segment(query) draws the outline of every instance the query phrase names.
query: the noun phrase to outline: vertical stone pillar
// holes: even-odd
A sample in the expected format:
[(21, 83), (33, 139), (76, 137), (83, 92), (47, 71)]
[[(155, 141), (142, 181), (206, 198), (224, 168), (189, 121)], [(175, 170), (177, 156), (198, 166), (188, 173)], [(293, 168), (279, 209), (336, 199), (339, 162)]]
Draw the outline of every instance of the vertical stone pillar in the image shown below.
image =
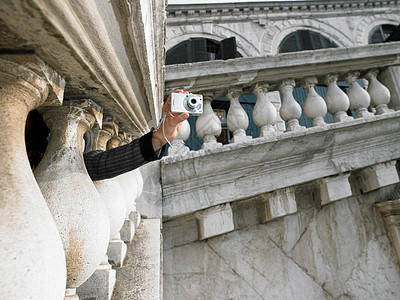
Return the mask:
[(230, 101), (230, 106), (227, 117), (227, 123), (229, 130), (233, 132), (233, 137), (230, 143), (237, 143), (249, 141), (253, 138), (246, 135), (246, 131), (249, 125), (249, 120), (248, 116), (246, 112), (241, 105), (239, 101), (239, 98), (241, 94), (241, 89), (234, 88), (229, 90), (226, 96)]
[(370, 96), (367, 91), (360, 86), (357, 81), (359, 73), (351, 73), (347, 75), (346, 80), (349, 84), (348, 96), (350, 101), (350, 109), (356, 112), (355, 118), (359, 118), (373, 116), (373, 113), (368, 112), (368, 108), (370, 104)]
[(307, 94), (306, 99), (304, 105), (304, 111), (307, 117), (313, 121), (313, 126), (321, 126), (326, 124), (323, 118), (324, 118), (327, 112), (327, 107), (325, 102), (323, 98), (316, 92), (314, 88), (318, 81), (316, 77), (308, 77), (304, 79), (302, 84), (303, 88), (307, 90)]
[(371, 104), (375, 108), (377, 116), (378, 115), (390, 112), (388, 105), (390, 101), (391, 96), (389, 91), (382, 83), (378, 81), (377, 76), (379, 72), (378, 70), (373, 70), (368, 72), (365, 76), (369, 83), (368, 86), (368, 92), (371, 98)]
[(0, 279), (0, 293), (2, 299), (63, 299), (66, 277), (65, 258), (61, 240), (55, 223), (32, 173), (27, 156), (24, 139), (25, 123), (29, 111), (34, 109), (45, 101), (49, 92), (48, 82), (36, 73), (20, 65), (0, 58), (0, 125), (1, 137), (0, 150), (1, 154), (0, 175), (0, 271), (2, 275)]
[(277, 111), (274, 105), (272, 104), (268, 94), (268, 90), (269, 84), (257, 84), (253, 89), (253, 93), (257, 96), (257, 100), (253, 112), (253, 118), (255, 123), (260, 129), (260, 137), (267, 137), (272, 135), (276, 135), (276, 132), (274, 128), (277, 118)]
[(387, 201), (374, 204), (375, 206), (380, 213), (383, 218), (385, 222), (385, 226), (389, 232), (393, 244), (395, 248), (399, 263), (400, 265), (400, 199), (395, 200)]
[(185, 141), (189, 138), (191, 130), (189, 122), (186, 120), (182, 122), (182, 125), (178, 134), (171, 142), (171, 147), (168, 148), (168, 156), (184, 155), (190, 151), (189, 147), (185, 146)]
[(77, 299), (76, 289), (92, 275), (102, 260), (107, 250), (110, 231), (109, 219), (103, 202), (98, 192), (92, 182), (87, 172), (83, 161), (82, 150), (83, 135), (95, 123), (95, 116), (100, 120), (100, 107), (90, 100), (69, 100), (63, 106), (44, 109), (43, 117), (51, 132), (51, 137), (45, 154), (41, 162), (35, 171), (35, 176), (55, 220), (63, 242), (66, 257), (67, 269), (66, 299)]
[(391, 99), (389, 103), (389, 108), (396, 110), (400, 110), (400, 66), (391, 66), (389, 67), (379, 74), (378, 78), (389, 90), (391, 95)]
[(355, 119), (352, 117), (347, 115), (347, 110), (349, 109), (350, 103), (349, 99), (346, 93), (345, 93), (338, 87), (337, 82), (338, 77), (336, 74), (332, 74), (325, 77), (325, 82), (328, 86), (325, 100), (327, 105), (328, 112), (332, 114), (334, 118), (333, 122), (344, 122), (349, 121)]
[(287, 122), (287, 127), (286, 132), (302, 130), (307, 129), (303, 126), (299, 126), (299, 118), (301, 117), (302, 111), (301, 107), (298, 102), (294, 99), (293, 94), (293, 90), (295, 86), (295, 82), (292, 78), (288, 80), (284, 81), (279, 85), (279, 90), (282, 95), (282, 105), (280, 109), (280, 114), (282, 119)]
[(196, 131), (198, 136), (203, 139), (202, 149), (210, 149), (217, 148), (222, 146), (222, 144), (217, 142), (217, 138), (221, 133), (222, 128), (221, 127), (221, 122), (214, 112), (212, 108), (211, 103), (213, 99), (211, 94), (204, 94), (204, 107), (203, 114), (199, 116), (196, 122)]

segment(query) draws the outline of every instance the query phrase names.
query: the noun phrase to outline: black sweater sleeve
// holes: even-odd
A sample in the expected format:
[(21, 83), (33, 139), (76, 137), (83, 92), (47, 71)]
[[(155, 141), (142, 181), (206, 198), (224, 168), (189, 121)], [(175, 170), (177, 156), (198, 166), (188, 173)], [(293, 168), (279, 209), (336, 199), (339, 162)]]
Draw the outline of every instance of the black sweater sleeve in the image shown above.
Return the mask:
[(86, 153), (83, 155), (86, 168), (90, 177), (93, 181), (111, 178), (133, 170), (143, 165), (148, 162), (156, 160), (161, 158), (164, 151), (165, 147), (155, 152), (152, 145), (152, 131), (138, 139), (134, 140), (128, 144), (114, 148), (105, 151), (97, 150)]

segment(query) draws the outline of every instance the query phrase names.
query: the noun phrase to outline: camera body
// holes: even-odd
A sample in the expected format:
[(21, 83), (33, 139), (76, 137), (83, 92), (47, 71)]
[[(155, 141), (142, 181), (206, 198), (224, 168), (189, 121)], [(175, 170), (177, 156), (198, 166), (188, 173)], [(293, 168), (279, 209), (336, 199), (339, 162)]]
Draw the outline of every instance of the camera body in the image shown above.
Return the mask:
[(199, 94), (188, 94), (176, 93), (172, 93), (171, 96), (171, 113), (182, 113), (187, 112), (191, 115), (201, 115), (203, 112), (203, 96)]

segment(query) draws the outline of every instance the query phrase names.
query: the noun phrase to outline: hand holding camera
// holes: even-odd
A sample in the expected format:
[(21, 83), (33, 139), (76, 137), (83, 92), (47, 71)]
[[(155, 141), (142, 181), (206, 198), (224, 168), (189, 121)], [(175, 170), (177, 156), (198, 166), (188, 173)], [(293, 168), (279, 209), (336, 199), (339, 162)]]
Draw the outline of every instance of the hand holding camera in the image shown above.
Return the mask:
[(194, 115), (200, 115), (203, 111), (203, 99), (202, 95), (189, 94), (189, 93), (182, 90), (175, 90), (168, 98), (162, 109), (163, 117), (161, 126), (153, 133), (152, 140), (153, 147), (155, 151), (159, 150), (162, 146), (176, 137), (182, 125), (182, 122), (188, 118), (189, 114)]

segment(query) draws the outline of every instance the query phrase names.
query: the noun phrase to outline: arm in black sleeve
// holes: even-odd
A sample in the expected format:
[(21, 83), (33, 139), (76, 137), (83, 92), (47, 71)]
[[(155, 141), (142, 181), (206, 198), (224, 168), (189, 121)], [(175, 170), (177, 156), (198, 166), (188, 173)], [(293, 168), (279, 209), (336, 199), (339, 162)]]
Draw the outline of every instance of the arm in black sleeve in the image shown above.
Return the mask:
[(138, 139), (134, 140), (128, 144), (104, 151), (98, 150), (89, 152), (84, 154), (84, 161), (89, 175), (93, 181), (111, 178), (133, 170), (143, 165), (148, 162), (160, 159), (164, 151), (165, 147), (155, 152), (152, 145), (152, 131)]

